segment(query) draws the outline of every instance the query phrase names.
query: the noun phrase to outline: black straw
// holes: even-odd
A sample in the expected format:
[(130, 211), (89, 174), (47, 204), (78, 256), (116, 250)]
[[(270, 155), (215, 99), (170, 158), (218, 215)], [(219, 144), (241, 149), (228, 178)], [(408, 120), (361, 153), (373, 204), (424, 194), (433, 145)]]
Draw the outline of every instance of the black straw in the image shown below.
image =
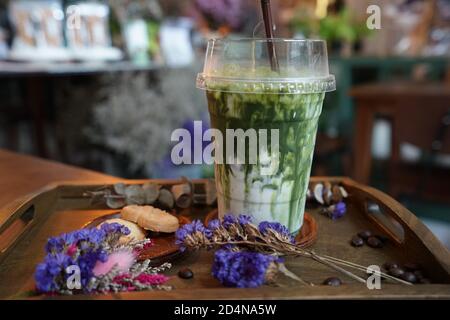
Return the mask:
[[(273, 30), (273, 25), (271, 11), (270, 0), (261, 0), (261, 5), (263, 17), (265, 27), (266, 37), (269, 39), (274, 39)], [(278, 72), (279, 70), (279, 66), (275, 47), (273, 41), (269, 40), (267, 42), (267, 44), (272, 72), (273, 71)]]

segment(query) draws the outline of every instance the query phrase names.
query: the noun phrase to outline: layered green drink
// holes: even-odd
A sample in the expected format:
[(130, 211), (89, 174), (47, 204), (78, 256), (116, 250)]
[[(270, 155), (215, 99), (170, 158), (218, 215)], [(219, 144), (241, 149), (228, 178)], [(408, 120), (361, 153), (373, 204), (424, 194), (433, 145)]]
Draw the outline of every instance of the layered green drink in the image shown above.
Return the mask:
[[(213, 65), (205, 63), (205, 72), (198, 77), (198, 85), (206, 91), (212, 127), (219, 130), (224, 138), (221, 144), (223, 158), (216, 159), (215, 172), (220, 217), (227, 213), (252, 215), (254, 222), (267, 221), (277, 221), (287, 226), (292, 233), (296, 233), (302, 225), (306, 195), (310, 174), (318, 122), (325, 93), (334, 87), (334, 79), (328, 75), (320, 77), (310, 68), (305, 68), (305, 63), (298, 69), (291, 63), (284, 65), (282, 59), (279, 71), (275, 73), (263, 65), (258, 66), (254, 61), (263, 61), (264, 58), (252, 59), (238, 59), (239, 55), (245, 55), (246, 45), (241, 43), (234, 44), (233, 40), (229, 40), (228, 46), (224, 45), (219, 58), (226, 60), (222, 65), (215, 60)], [(244, 137), (246, 155), (241, 161), (233, 162), (225, 158), (226, 148), (235, 137), (227, 133), (238, 130), (248, 133), (252, 130), (259, 133), (265, 131), (266, 135), (256, 135), (256, 140), (250, 140), (250, 133)], [(303, 39), (297, 48), (301, 49), (315, 47), (317, 42), (309, 43)], [(258, 43), (253, 43), (248, 48), (254, 58)], [(250, 150), (257, 150), (256, 162), (249, 159)], [(285, 40), (278, 40), (280, 46), (286, 46)], [(227, 48), (230, 52), (231, 58), (225, 59)], [(264, 52), (264, 43), (260, 43), (259, 51)], [(235, 155), (238, 141), (233, 142)], [(221, 45), (214, 39), (216, 48)], [(270, 135), (275, 129), (277, 136)], [(279, 52), (287, 52), (280, 47)], [(233, 46), (240, 50), (231, 50)], [(225, 64), (231, 60), (233, 64)]]

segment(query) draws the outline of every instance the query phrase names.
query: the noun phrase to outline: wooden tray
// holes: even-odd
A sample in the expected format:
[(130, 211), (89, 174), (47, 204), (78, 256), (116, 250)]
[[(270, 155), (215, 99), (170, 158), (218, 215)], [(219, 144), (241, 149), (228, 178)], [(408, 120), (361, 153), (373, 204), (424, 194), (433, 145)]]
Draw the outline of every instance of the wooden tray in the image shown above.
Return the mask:
[[(240, 289), (224, 288), (211, 275), (212, 252), (197, 252), (188, 254), (177, 260), (169, 274), (174, 275), (168, 283), (175, 287), (171, 292), (149, 291), (108, 295), (76, 296), (76, 298), (99, 299), (206, 299), (295, 298), (450, 298), (450, 253), (416, 217), (399, 203), (380, 191), (358, 184), (348, 178), (326, 178), (316, 177), (311, 180), (315, 182), (325, 180), (342, 183), (350, 194), (347, 214), (341, 219), (334, 221), (321, 214), (319, 209), (308, 208), (308, 211), (317, 223), (318, 233), (317, 239), (311, 247), (318, 253), (330, 255), (364, 265), (381, 265), (389, 260), (401, 263), (412, 262), (419, 263), (433, 284), (407, 286), (382, 282), (382, 290), (370, 290), (363, 284), (359, 283), (315, 262), (302, 258), (291, 258), (286, 261), (288, 268), (305, 279), (318, 285), (311, 287), (302, 285), (280, 276), (280, 287), (266, 286), (255, 289)], [(33, 289), (33, 275), (36, 264), (40, 262), (44, 255), (44, 246), (48, 237), (79, 228), (98, 217), (116, 211), (101, 207), (91, 207), (88, 200), (81, 197), (84, 191), (95, 189), (100, 184), (87, 182), (67, 183), (54, 183), (37, 192), (14, 202), (0, 210), (0, 298), (24, 298), (27, 291)], [(356, 248), (350, 246), (349, 241), (352, 236), (363, 229), (370, 229), (375, 232), (387, 235), (390, 239), (389, 245), (381, 249), (374, 249), (367, 246)], [(203, 206), (183, 210), (180, 214), (190, 218), (203, 218), (215, 208)], [(331, 287), (320, 285), (324, 279), (331, 276), (339, 276), (345, 283), (339, 287)], [(183, 280), (176, 276), (178, 269), (186, 266), (192, 269), (195, 275), (193, 279)], [(158, 183), (173, 184), (175, 180), (154, 180)], [(143, 183), (143, 181), (132, 180), (124, 183)], [(194, 183), (204, 183), (204, 180), (198, 180)], [(57, 299), (62, 297), (51, 297)]]

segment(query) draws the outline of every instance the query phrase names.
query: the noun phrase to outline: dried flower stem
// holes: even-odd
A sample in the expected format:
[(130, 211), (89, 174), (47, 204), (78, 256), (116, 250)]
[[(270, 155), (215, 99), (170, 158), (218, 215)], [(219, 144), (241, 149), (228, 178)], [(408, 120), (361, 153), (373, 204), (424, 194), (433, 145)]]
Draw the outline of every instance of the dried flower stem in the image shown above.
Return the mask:
[[(314, 256), (318, 257), (328, 262), (338, 263), (339, 264), (365, 272), (367, 271), (367, 268), (361, 265), (356, 264), (345, 260), (326, 255), (320, 256), (311, 251), (303, 250), (304, 252), (308, 253), (308, 252)], [(398, 278), (394, 277), (380, 271), (380, 275), (384, 277), (393, 281), (408, 285), (412, 285), (411, 283)], [(299, 251), (303, 249), (297, 248), (294, 244), (288, 243), (286, 244), (296, 247)], [(363, 278), (357, 277), (361, 279)], [(343, 270), (345, 269), (340, 268)], [(364, 282), (366, 282), (365, 279)]]
[[(360, 265), (340, 259), (333, 257), (325, 255), (321, 257), (325, 260), (330, 261), (330, 260), (336, 263), (343, 265), (365, 272), (367, 271), (367, 268), (361, 265)], [(406, 285), (412, 285), (411, 283), (395, 277), (380, 271), (380, 275), (385, 278), (388, 279), (399, 282)]]
[(284, 264), (285, 263), (279, 263), (278, 266), (278, 270), (282, 272), (285, 275), (305, 285), (312, 286), (314, 286), (314, 284), (305, 280), (299, 276), (288, 270)]
[(312, 259), (323, 264), (352, 278), (357, 281), (362, 283), (366, 283), (366, 280), (346, 270), (327, 260), (326, 260), (319, 256), (314, 253), (312, 253)]

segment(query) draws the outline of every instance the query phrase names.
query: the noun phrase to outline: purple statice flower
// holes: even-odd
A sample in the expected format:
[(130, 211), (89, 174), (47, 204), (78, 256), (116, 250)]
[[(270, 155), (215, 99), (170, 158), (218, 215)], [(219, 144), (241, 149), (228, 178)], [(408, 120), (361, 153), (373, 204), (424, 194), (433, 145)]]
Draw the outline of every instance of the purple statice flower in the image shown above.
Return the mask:
[(230, 225), (237, 223), (238, 222), (237, 217), (231, 214), (225, 214), (222, 220), (222, 226), (226, 229), (227, 229), (231, 226)]
[(269, 266), (272, 262), (276, 261), (277, 257), (254, 252), (241, 251), (239, 252), (234, 252), (226, 250), (220, 250), (216, 251), (212, 268), (212, 275), (224, 285), (229, 287), (250, 288), (257, 287), (265, 283), (267, 273)]
[(120, 233), (121, 234), (126, 235), (130, 234), (130, 230), (126, 227), (125, 226), (118, 223), (105, 223), (101, 225), (101, 230), (108, 234)]
[(198, 232), (202, 234), (207, 238), (211, 238), (212, 234), (211, 230), (205, 228), (204, 224), (199, 220), (194, 220), (192, 222), (181, 227), (175, 232), (175, 236), (176, 240), (175, 243), (180, 246), (180, 250), (184, 251), (186, 249), (184, 245), (186, 239), (189, 235), (193, 235), (197, 233)]
[(241, 226), (243, 226), (252, 222), (252, 220), (251, 216), (246, 215), (242, 214), (238, 216), (238, 221)]
[(295, 239), (290, 233), (287, 227), (277, 222), (272, 222), (264, 221), (260, 223), (258, 227), (261, 234), (266, 235), (268, 230), (270, 229), (274, 231), (287, 238), (291, 243), (295, 243)]
[(215, 219), (211, 220), (208, 224), (207, 228), (212, 231), (216, 230), (217, 229), (221, 226), (220, 220), (218, 219)]
[(344, 216), (346, 212), (346, 206), (345, 202), (341, 201), (339, 202), (338, 202), (329, 209), (332, 209), (328, 211), (328, 216), (332, 219), (334, 220), (340, 218)]
[(231, 214), (226, 214), (223, 218), (222, 222), (218, 219), (211, 220), (208, 224), (208, 229), (212, 231), (213, 231), (222, 226), (226, 229), (227, 229), (233, 224), (239, 223), (242, 226), (247, 225), (245, 224), (251, 223), (251, 216), (241, 214), (241, 215), (237, 216), (237, 217)]
[(50, 238), (49, 238), (45, 247), (46, 254), (47, 253), (56, 253), (60, 252), (64, 249), (63, 247), (63, 243), (59, 237), (52, 237)]
[(60, 284), (56, 281), (60, 277), (64, 277), (65, 272), (65, 268), (70, 265), (74, 264), (70, 257), (62, 253), (57, 253), (53, 255), (47, 255), (43, 263), (38, 264), (35, 274), (36, 288), (41, 292), (57, 292), (60, 288)]
[(87, 286), (90, 280), (94, 275), (93, 270), (97, 262), (107, 262), (108, 255), (105, 251), (101, 249), (90, 251), (82, 255), (77, 259), (76, 263), (80, 269), (81, 286), (84, 288)]

